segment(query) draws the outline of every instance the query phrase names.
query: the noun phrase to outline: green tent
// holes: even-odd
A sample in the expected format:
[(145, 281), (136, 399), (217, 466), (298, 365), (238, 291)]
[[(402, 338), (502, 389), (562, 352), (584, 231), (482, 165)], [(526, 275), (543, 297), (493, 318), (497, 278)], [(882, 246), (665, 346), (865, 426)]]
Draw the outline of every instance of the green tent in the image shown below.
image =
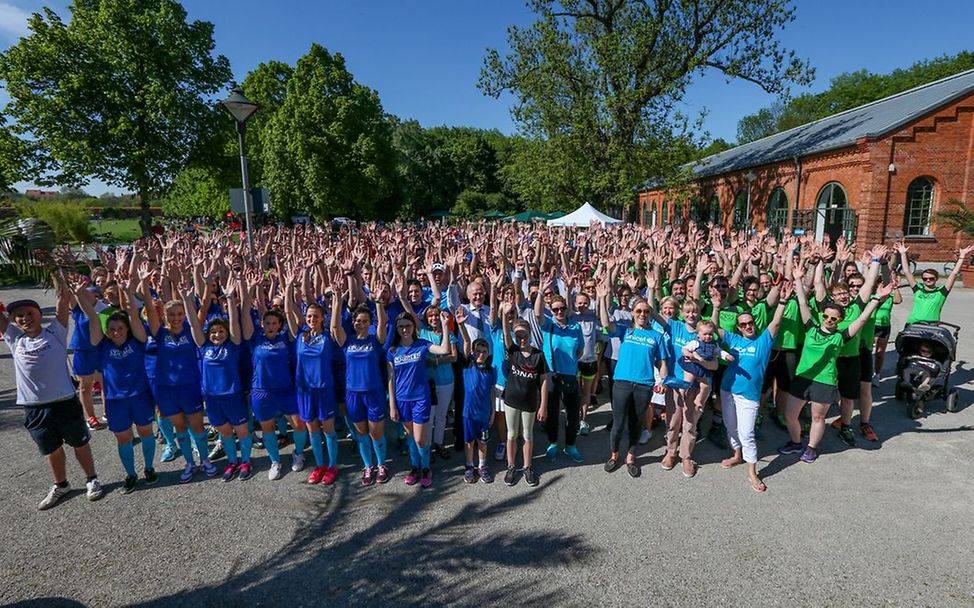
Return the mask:
[(483, 218), (490, 219), (504, 218), (507, 215), (502, 212), (494, 210), (486, 211), (482, 216)]
[(521, 222), (527, 223), (537, 219), (545, 220), (549, 218), (546, 213), (534, 210), (527, 210), (520, 213), (510, 216), (504, 218), (505, 220)]
[(545, 219), (556, 219), (562, 217), (566, 215), (566, 213), (561, 211), (556, 211), (545, 215)]

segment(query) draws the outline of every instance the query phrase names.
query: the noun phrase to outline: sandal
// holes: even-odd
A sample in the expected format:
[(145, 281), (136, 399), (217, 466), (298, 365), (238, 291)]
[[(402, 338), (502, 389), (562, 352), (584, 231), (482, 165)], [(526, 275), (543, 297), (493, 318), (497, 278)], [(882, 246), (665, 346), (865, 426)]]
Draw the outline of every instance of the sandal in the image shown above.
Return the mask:
[(637, 463), (633, 462), (628, 462), (630, 463), (626, 463), (627, 471), (630, 477), (635, 478), (640, 477), (641, 473), (641, 468)]
[(608, 473), (614, 472), (618, 467), (618, 459), (610, 457), (604, 465), (604, 471)]
[(757, 492), (764, 492), (768, 489), (766, 485), (760, 478), (757, 483), (751, 483), (752, 489)]

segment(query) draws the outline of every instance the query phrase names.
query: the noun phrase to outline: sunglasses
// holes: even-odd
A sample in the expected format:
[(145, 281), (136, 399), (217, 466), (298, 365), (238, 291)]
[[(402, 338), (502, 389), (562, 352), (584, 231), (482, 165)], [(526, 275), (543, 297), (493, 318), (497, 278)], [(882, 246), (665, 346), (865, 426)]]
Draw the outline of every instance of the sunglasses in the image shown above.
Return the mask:
[(634, 311), (633, 309), (633, 314), (641, 314), (645, 315), (649, 314), (649, 310), (647, 309), (635, 309)]
[(555, 313), (564, 312), (566, 309), (566, 307), (562, 306), (551, 307), (552, 312)]
[(849, 287), (851, 289), (858, 289), (862, 287), (864, 285), (862, 284), (851, 284), (850, 282)]
[(838, 316), (823, 314), (823, 319), (831, 321), (838, 322), (842, 320), (842, 318)]
[(922, 279), (924, 281), (936, 281), (937, 279), (937, 277), (929, 276), (923, 276)]
[(745, 327), (754, 326), (756, 322), (752, 321), (748, 321), (744, 322), (738, 322), (738, 326), (741, 327)]

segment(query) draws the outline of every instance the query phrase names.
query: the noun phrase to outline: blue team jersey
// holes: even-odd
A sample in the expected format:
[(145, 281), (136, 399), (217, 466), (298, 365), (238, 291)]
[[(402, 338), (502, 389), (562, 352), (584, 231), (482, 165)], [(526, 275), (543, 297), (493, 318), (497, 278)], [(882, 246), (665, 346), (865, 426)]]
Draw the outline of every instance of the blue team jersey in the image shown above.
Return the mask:
[(644, 329), (630, 326), (631, 323), (617, 322), (615, 332), (611, 336), (620, 338), (619, 356), (615, 368), (613, 380), (627, 381), (645, 385), (651, 385), (655, 384), (654, 368), (665, 358), (663, 337), (661, 333), (653, 329)]
[[(451, 363), (442, 363), (435, 365), (430, 363), (428, 367), (429, 376), (437, 386), (441, 386), (451, 384), (454, 382), (453, 372)], [(433, 344), (440, 344), (442, 340), (442, 334), (437, 333), (424, 324), (423, 328), (419, 332), (419, 338), (430, 341)], [(449, 339), (451, 344), (456, 345), (457, 341), (455, 337), (450, 334)], [(428, 358), (432, 359), (433, 355)]]
[(768, 329), (752, 340), (731, 332), (725, 332), (723, 342), (728, 347), (730, 354), (734, 356), (735, 361), (731, 362), (724, 374), (721, 385), (721, 389), (754, 401), (759, 401), (763, 386), (764, 376), (773, 346), (774, 338)]
[(253, 368), (253, 379), (252, 388), (262, 390), (284, 390), (293, 387), (292, 379), (294, 378), (292, 350), (293, 344), (286, 330), (279, 331), (274, 338), (268, 339), (262, 331), (257, 330), (250, 340), (251, 355)]
[(309, 334), (306, 328), (301, 330), (295, 340), (296, 349), (296, 364), (295, 385), (304, 389), (319, 389), (334, 386), (334, 380), (332, 372), (333, 366), (334, 343), (329, 332), (315, 335)]
[(143, 323), (147, 337), (145, 345), (145, 368), (146, 374), (150, 382), (154, 382), (157, 356), (157, 344), (154, 338), (150, 335), (150, 331), (147, 323)]
[(148, 382), (145, 370), (145, 344), (132, 337), (118, 347), (109, 339), (103, 339), (98, 346), (100, 366), (104, 377), (104, 397), (111, 400), (132, 398), (149, 390)]
[(204, 396), (224, 396), (237, 394), (243, 392), (240, 373), (240, 357), (242, 349), (227, 338), (219, 347), (207, 341), (204, 346), (199, 349), (202, 366), (202, 388)]
[(426, 340), (419, 339), (409, 346), (400, 345), (387, 351), (387, 361), (392, 364), (395, 375), (394, 387), (395, 391), (395, 396), (398, 401), (427, 401), (431, 399), (426, 364), (426, 360), (432, 343)]
[(463, 417), (473, 420), (483, 422), (489, 421), (493, 406), (490, 397), (492, 388), (496, 385), (497, 379), (496, 370), (492, 367), (481, 367), (472, 361), (463, 371), (464, 397)]
[(93, 351), (95, 348), (91, 343), (89, 327), (89, 318), (79, 306), (75, 305), (70, 309), (71, 317), (74, 322), (74, 330), (70, 342), (70, 348), (75, 351)]
[(383, 392), (381, 369), (383, 362), (383, 347), (373, 335), (361, 339), (350, 334), (343, 347), (346, 366), (346, 389), (350, 391), (367, 392)]
[(197, 348), (190, 332), (188, 322), (184, 322), (183, 329), (178, 335), (174, 335), (162, 325), (154, 336), (157, 349), (155, 371), (155, 383), (160, 386), (200, 386), (199, 362)]
[(578, 370), (578, 357), (584, 349), (584, 339), (581, 326), (577, 323), (567, 323), (563, 328), (550, 319), (545, 319), (541, 326), (542, 344), (543, 351), (552, 373), (566, 375), (576, 375)]
[(673, 355), (672, 364), (669, 369), (669, 377), (682, 380), (684, 376), (684, 370), (680, 364), (681, 356), (676, 356), (677, 353), (681, 353), (685, 345), (692, 340), (696, 339), (696, 332), (688, 330), (685, 322), (674, 319), (669, 322), (667, 331), (671, 341), (672, 357)]

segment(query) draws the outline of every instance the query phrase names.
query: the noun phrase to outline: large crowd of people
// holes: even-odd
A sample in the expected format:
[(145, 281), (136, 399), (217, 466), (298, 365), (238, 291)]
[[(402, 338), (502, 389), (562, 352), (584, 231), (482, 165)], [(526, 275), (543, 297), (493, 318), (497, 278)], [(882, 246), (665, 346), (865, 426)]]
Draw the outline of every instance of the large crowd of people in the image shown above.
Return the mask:
[[(715, 225), (650, 228), (631, 225), (574, 229), (504, 223), (397, 225), (261, 228), (251, 244), (235, 232), (164, 232), (94, 256), (59, 249), (52, 260), (52, 279), (57, 298), (55, 318), (44, 325), (40, 306), (33, 300), (12, 301), (0, 315), (0, 330), (14, 357), (18, 403), (24, 407), (26, 427), (49, 464), (54, 484), (38, 508), (54, 507), (68, 492), (64, 444), (72, 448), (85, 473), (88, 499), (103, 495), (88, 442), (107, 425), (117, 444), (122, 494), (156, 482), (156, 430), (164, 443), (160, 461), (183, 460), (179, 483), (220, 475), (225, 482), (249, 479), (257, 470), (252, 450), (265, 450), (260, 467), (271, 482), (282, 478), (282, 448), (291, 442), (290, 470), (310, 469), (307, 484), (334, 484), (340, 473), (339, 436), (351, 438), (357, 452), (343, 463), (359, 467), (361, 485), (385, 484), (401, 473), (405, 485), (432, 486), (434, 459), (448, 461), (462, 451), (463, 481), (491, 483), (496, 469), (507, 485), (538, 485), (547, 462), (562, 458), (582, 464), (578, 441), (608, 442), (603, 470), (641, 477), (637, 454), (657, 425), (666, 429), (661, 468), (696, 476), (694, 454), (705, 410), (712, 407), (707, 438), (730, 452), (721, 467), (744, 466), (751, 489), (764, 492), (756, 444), (766, 419), (779, 424), (789, 437), (776, 451), (815, 463), (830, 425), (847, 445), (859, 441), (852, 421), (858, 404), (858, 435), (867, 441), (879, 441), (871, 422), (874, 376), (882, 369), (901, 283), (915, 292), (910, 321), (937, 321), (961, 264), (940, 285), (937, 271), (923, 270), (919, 284), (910, 272), (906, 244), (820, 243), (807, 236), (774, 237), (766, 232), (730, 232)], [(607, 436), (595, 439), (591, 413), (606, 393), (612, 407)], [(387, 452), (387, 437), (397, 437), (401, 462)], [(825, 421), (834, 402), (840, 414), (829, 426)], [(535, 435), (540, 432), (545, 448), (535, 454)]]

